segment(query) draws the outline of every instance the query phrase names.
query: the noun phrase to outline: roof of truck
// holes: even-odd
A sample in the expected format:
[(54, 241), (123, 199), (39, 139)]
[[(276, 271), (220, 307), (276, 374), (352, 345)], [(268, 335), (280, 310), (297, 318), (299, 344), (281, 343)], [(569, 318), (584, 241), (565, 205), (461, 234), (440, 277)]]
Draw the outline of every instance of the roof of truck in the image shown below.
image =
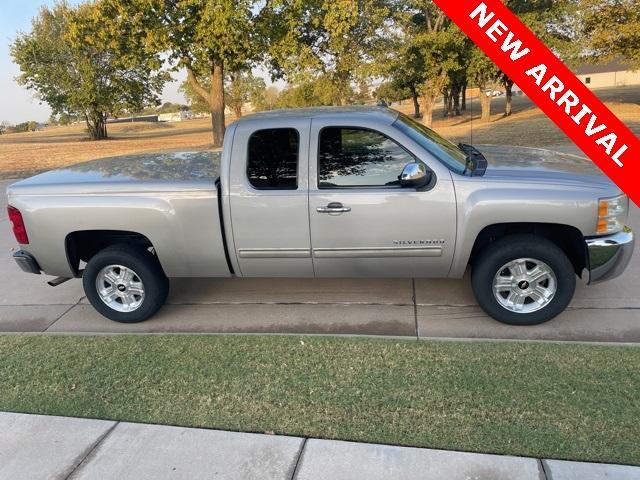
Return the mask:
[(251, 114), (238, 119), (236, 123), (242, 123), (250, 121), (257, 121), (269, 119), (296, 118), (323, 118), (340, 116), (341, 117), (351, 117), (355, 116), (360, 118), (365, 117), (374, 120), (383, 121), (390, 124), (398, 118), (398, 112), (384, 107), (358, 106), (348, 106), (346, 107), (316, 107), (310, 108), (288, 109), (265, 111)]

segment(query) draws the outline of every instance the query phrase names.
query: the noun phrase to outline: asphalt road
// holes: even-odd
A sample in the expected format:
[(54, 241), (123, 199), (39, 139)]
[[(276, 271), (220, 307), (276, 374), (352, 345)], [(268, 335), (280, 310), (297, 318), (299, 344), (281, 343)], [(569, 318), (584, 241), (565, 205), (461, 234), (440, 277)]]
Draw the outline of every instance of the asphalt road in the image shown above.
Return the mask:
[[(625, 274), (616, 280), (593, 286), (579, 285), (575, 298), (569, 309), (551, 322), (536, 327), (515, 327), (503, 325), (489, 318), (476, 306), (468, 280), (387, 279), (177, 279), (172, 281), (168, 305), (149, 321), (134, 325), (117, 324), (99, 316), (85, 300), (80, 281), (73, 280), (54, 288), (46, 285), (47, 277), (22, 273), (11, 258), (11, 250), (15, 245), (5, 209), (6, 199), (3, 194), (0, 214), (0, 307), (0, 332), (111, 333), (140, 332), (352, 334), (361, 335), (382, 335), (417, 338), (470, 338), (624, 342), (640, 342), (640, 255), (636, 254)], [(636, 232), (640, 232), (640, 209), (633, 205), (629, 224)], [(3, 193), (9, 181), (1, 181), (0, 188)]]

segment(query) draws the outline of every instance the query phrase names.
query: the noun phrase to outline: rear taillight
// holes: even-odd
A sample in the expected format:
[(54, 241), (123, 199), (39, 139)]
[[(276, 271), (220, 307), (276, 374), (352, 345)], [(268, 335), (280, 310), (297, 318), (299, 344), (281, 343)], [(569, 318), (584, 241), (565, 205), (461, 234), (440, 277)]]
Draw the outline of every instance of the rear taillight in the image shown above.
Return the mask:
[(18, 243), (21, 244), (29, 244), (29, 241), (25, 225), (20, 211), (14, 207), (10, 206), (7, 207), (9, 219), (13, 225), (13, 232)]

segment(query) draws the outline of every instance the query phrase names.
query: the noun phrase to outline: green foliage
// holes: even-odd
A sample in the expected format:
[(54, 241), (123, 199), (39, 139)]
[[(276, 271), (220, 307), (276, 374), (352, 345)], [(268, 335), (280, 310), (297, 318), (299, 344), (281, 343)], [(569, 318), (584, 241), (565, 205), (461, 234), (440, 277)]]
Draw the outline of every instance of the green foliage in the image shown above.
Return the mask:
[(38, 122), (34, 121), (28, 121), (21, 123), (17, 124), (14, 128), (14, 132), (18, 133), (29, 132), (34, 132), (38, 130), (39, 126)]
[(78, 121), (79, 119), (76, 115), (72, 115), (66, 112), (63, 112), (58, 115), (52, 114), (49, 119), (49, 124), (53, 125), (57, 125), (64, 126), (69, 125), (74, 122)]
[(51, 106), (54, 114), (71, 113), (85, 118), (92, 138), (97, 139), (106, 137), (106, 117), (128, 111), (138, 110), (149, 104), (155, 104), (167, 76), (159, 70), (159, 56), (148, 53), (124, 31), (116, 32), (106, 28), (103, 19), (102, 2), (71, 7), (65, 3), (60, 3), (51, 8), (43, 7), (33, 20), (31, 32), (20, 34), (11, 45), (12, 57), (21, 70), (19, 82), (37, 93), (40, 98)]
[[(566, 59), (573, 57), (581, 46), (577, 41), (576, 24), (577, 5), (575, 0), (506, 0), (506, 4), (518, 17), (526, 25), (548, 46), (560, 56)], [(604, 0), (596, 0), (601, 4)]]
[(165, 103), (156, 110), (155, 110), (157, 114), (170, 113), (176, 113), (189, 110), (189, 106), (181, 104), (178, 104), (170, 102), (165, 102)]
[(189, 88), (185, 93), (198, 95), (212, 113), (213, 141), (215, 146), (221, 146), (224, 133), (224, 80), (226, 72), (235, 72), (247, 70), (258, 60), (264, 51), (265, 28), (261, 26), (264, 18), (264, 2), (260, 0), (178, 0), (174, 1), (158, 0), (103, 0), (106, 12), (117, 12), (106, 17), (116, 19), (109, 23), (110, 30), (115, 32), (128, 27), (135, 37), (139, 39), (148, 51), (168, 54), (169, 60), (174, 67), (187, 69)]
[[(210, 113), (210, 107), (209, 102), (198, 93), (191, 82), (185, 81), (179, 86), (179, 91), (182, 92), (191, 111), (195, 113)], [(205, 88), (210, 88), (207, 80), (202, 80), (201, 85)]]
[(251, 100), (255, 111), (272, 110), (277, 109), (278, 101), (280, 93), (277, 87), (272, 85), (268, 87), (263, 91), (261, 95), (257, 96)]
[(579, 0), (579, 11), (582, 22), (584, 39), (595, 59), (609, 59), (620, 56), (629, 63), (631, 67), (640, 68), (640, 0), (613, 0), (609, 1), (597, 0)]
[[(264, 79), (254, 76), (250, 71), (227, 75), (224, 86), (224, 95), (225, 105), (235, 113), (236, 117), (242, 116), (242, 107), (247, 103), (251, 103), (255, 110), (273, 109), (275, 101), (271, 93), (268, 101), (267, 96), (267, 89)], [(184, 95), (188, 102), (191, 110), (196, 113), (205, 113), (210, 111), (208, 102), (197, 92), (192, 83), (185, 81), (180, 85), (180, 90)], [(210, 88), (210, 83), (206, 78), (199, 81), (204, 88)]]
[(296, 108), (318, 106), (325, 106), (338, 105), (346, 101), (350, 101), (354, 96), (354, 92), (350, 85), (343, 87), (337, 86), (329, 76), (322, 76), (316, 79), (305, 81), (287, 88), (280, 93), (277, 103), (279, 108)]
[(385, 82), (378, 86), (374, 94), (378, 100), (382, 100), (388, 103), (399, 101), (409, 98), (411, 95), (411, 90), (400, 82), (390, 81), (392, 82)]
[(350, 0), (331, 1), (327, 0), (282, 0), (273, 4), (272, 32), (269, 51), (276, 76), (285, 76), (291, 83), (306, 85), (322, 76), (323, 82), (328, 80), (331, 84), (329, 96), (332, 97), (331, 104), (346, 104), (351, 94), (351, 83), (356, 79), (366, 77), (376, 70), (375, 58), (379, 49), (383, 48), (385, 33), (389, 26), (390, 10), (386, 0), (361, 0), (357, 2)]
[(225, 81), (225, 103), (234, 113), (237, 118), (241, 117), (243, 112), (243, 108), (246, 103), (251, 103), (254, 105), (261, 103), (266, 89), (265, 81), (261, 77), (256, 77), (250, 72), (240, 72), (229, 75), (226, 83)]

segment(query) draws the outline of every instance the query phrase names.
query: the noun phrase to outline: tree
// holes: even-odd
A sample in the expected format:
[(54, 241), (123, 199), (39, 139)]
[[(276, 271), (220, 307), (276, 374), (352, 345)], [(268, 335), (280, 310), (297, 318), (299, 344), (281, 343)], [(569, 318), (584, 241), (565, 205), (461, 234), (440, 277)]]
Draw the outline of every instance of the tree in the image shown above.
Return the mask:
[(583, 36), (588, 47), (593, 53), (594, 59), (610, 59), (618, 56), (627, 60), (631, 67), (640, 68), (640, 0), (579, 0), (579, 9)]
[(480, 91), (481, 115), (482, 122), (490, 122), (491, 116), (491, 107), (492, 93), (496, 85), (500, 72), (496, 66), (479, 48), (474, 46), (470, 59), (468, 70), (469, 77), (473, 84), (478, 87)]
[(254, 105), (259, 104), (266, 88), (265, 82), (262, 78), (256, 77), (250, 72), (239, 72), (230, 74), (228, 79), (225, 83), (225, 104), (233, 111), (236, 118), (240, 118), (243, 113), (243, 108), (245, 104), (250, 102)]
[[(192, 84), (187, 81), (185, 81), (180, 85), (179, 89), (183, 94), (188, 103), (189, 107), (192, 112), (201, 114), (206, 113), (210, 113), (210, 107), (209, 102), (197, 93), (193, 87)], [(202, 82), (206, 89), (207, 82), (203, 81)]]
[(137, 38), (142, 38), (148, 49), (157, 53), (167, 53), (173, 67), (186, 69), (190, 92), (195, 93), (206, 103), (211, 114), (213, 144), (217, 147), (221, 146), (225, 128), (225, 115), (224, 86), (225, 74), (248, 70), (264, 50), (265, 30), (261, 23), (268, 17), (269, 2), (258, 0), (137, 0), (103, 0), (112, 9), (117, 11), (117, 20), (109, 24), (110, 30), (117, 31), (124, 25), (130, 25)]
[(316, 79), (305, 81), (295, 85), (292, 85), (280, 92), (277, 104), (278, 108), (295, 108), (319, 106), (328, 106), (341, 104), (345, 98), (347, 102), (353, 101), (354, 95), (353, 90), (349, 84), (346, 90), (338, 86), (328, 76), (321, 76)]
[(262, 94), (252, 99), (252, 103), (255, 111), (272, 110), (276, 109), (278, 104), (279, 95), (280, 93), (277, 87), (272, 85), (263, 90)]
[(438, 96), (443, 93), (444, 88), (449, 84), (451, 72), (457, 71), (461, 64), (459, 58), (463, 50), (459, 38), (452, 29), (446, 29), (437, 33), (428, 31), (419, 36), (419, 47), (425, 59), (425, 80), (420, 88), (422, 97), (423, 123), (427, 126), (432, 126), (433, 110)]
[[(506, 0), (507, 6), (518, 15), (521, 21), (526, 25), (547, 45), (559, 55), (563, 54), (568, 57), (575, 56), (580, 43), (575, 41), (575, 35), (571, 33), (574, 29), (571, 24), (575, 15), (575, 0), (556, 0), (552, 1), (544, 0)], [(504, 72), (500, 72), (498, 78), (505, 90), (506, 97), (505, 110), (505, 116), (510, 116), (512, 112), (513, 82)], [(597, 0), (597, 3), (602, 4), (602, 0)]]
[(157, 55), (149, 54), (127, 35), (127, 30), (118, 33), (105, 31), (97, 14), (100, 3), (83, 4), (74, 8), (64, 3), (60, 3), (51, 8), (43, 7), (33, 20), (31, 32), (20, 34), (11, 45), (11, 55), (22, 71), (18, 81), (27, 88), (35, 91), (42, 100), (49, 104), (54, 114), (71, 113), (79, 115), (85, 119), (91, 139), (101, 139), (107, 136), (106, 120), (109, 115), (117, 115), (123, 111), (140, 109), (146, 105), (156, 103), (167, 75), (158, 71), (159, 59)]
[[(268, 103), (266, 99), (266, 86), (263, 78), (255, 77), (250, 71), (228, 75), (224, 83), (225, 87), (224, 94), (225, 105), (234, 112), (235, 118), (240, 118), (243, 113), (242, 109), (246, 103), (251, 103), (255, 111), (267, 109)], [(210, 111), (208, 102), (199, 95), (190, 82), (185, 81), (180, 88), (188, 102), (192, 111), (198, 113), (206, 113)], [(204, 88), (208, 88), (209, 84), (205, 79), (202, 83)], [(275, 100), (271, 99), (271, 109), (273, 109)]]
[(400, 101), (408, 98), (412, 95), (410, 89), (402, 85), (398, 85), (398, 83), (394, 81), (386, 82), (379, 85), (374, 94), (377, 99), (385, 102), (390, 103)]
[(176, 113), (189, 110), (189, 106), (170, 102), (166, 102), (155, 111), (159, 114), (170, 113)]
[(405, 98), (412, 98), (414, 109), (414, 118), (421, 118), (419, 95), (419, 89), (425, 79), (424, 60), (412, 37), (410, 32), (408, 32), (411, 20), (403, 16), (403, 12), (394, 11), (395, 23), (399, 26), (387, 39), (386, 49), (379, 49), (377, 63), (384, 67), (377, 73), (389, 79), (392, 87), (399, 92), (404, 91), (408, 92)]
[(70, 114), (66, 112), (61, 112), (58, 118), (58, 124), (62, 126), (70, 125), (72, 123), (78, 120), (74, 115), (70, 115)]
[(273, 25), (270, 44), (271, 63), (276, 76), (283, 76), (292, 83), (300, 84), (321, 78), (323, 82), (329, 81), (333, 104), (346, 105), (352, 98), (353, 93), (352, 84), (361, 78), (369, 76), (376, 67), (374, 60), (376, 50), (383, 45), (384, 32), (389, 26), (390, 11), (386, 0), (333, 1), (321, 0), (283, 0), (273, 10)]
[(34, 121), (26, 121), (28, 122), (23, 122), (16, 125), (15, 128), (15, 132), (20, 133), (29, 132), (33, 132), (37, 131), (39, 126), (38, 122)]
[(433, 119), (433, 110), (437, 99), (451, 83), (452, 74), (463, 69), (464, 64), (463, 59), (465, 37), (451, 23), (440, 9), (431, 0), (400, 0), (395, 2), (394, 15), (395, 27), (391, 31), (395, 38), (392, 49), (399, 53), (392, 63), (392, 79), (402, 82), (413, 91), (415, 114), (419, 117), (418, 97), (421, 101), (423, 124), (431, 126)]

